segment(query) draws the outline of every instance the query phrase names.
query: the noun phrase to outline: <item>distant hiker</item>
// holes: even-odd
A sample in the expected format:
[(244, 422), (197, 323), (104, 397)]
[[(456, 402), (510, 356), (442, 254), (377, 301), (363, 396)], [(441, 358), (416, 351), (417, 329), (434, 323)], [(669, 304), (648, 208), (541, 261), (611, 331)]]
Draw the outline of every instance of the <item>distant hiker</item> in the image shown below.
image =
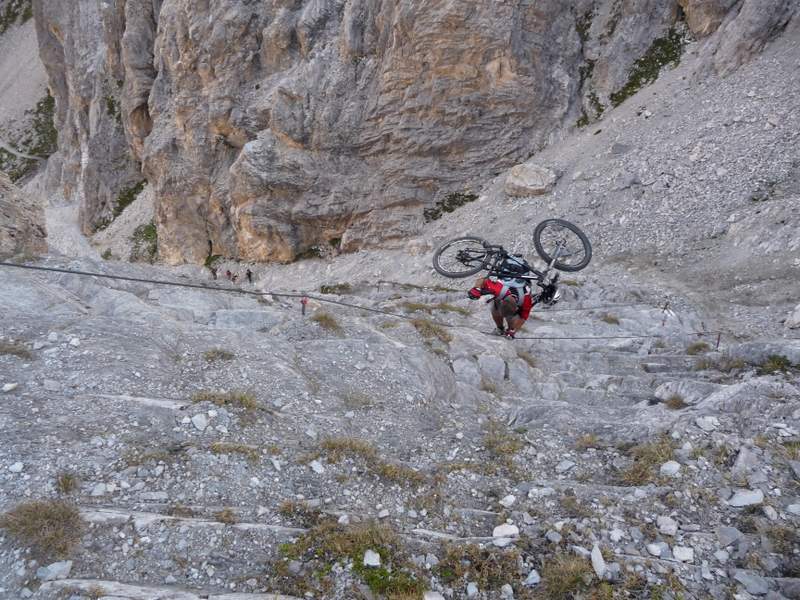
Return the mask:
[[(560, 293), (553, 282), (541, 293), (534, 297), (531, 293), (531, 289), (529, 280), (515, 278), (515, 273), (524, 274), (529, 269), (522, 259), (509, 257), (500, 269), (502, 276), (496, 277), (481, 278), (476, 281), (475, 286), (468, 291), (468, 298), (475, 300), (479, 299), (484, 295), (492, 295), (490, 311), (497, 328), (495, 334), (513, 339), (529, 317), (533, 305), (538, 302), (553, 304), (560, 298)], [(504, 327), (507, 321), (508, 327)]]
[(249, 284), (252, 284), (253, 281), (252, 276), (252, 271), (248, 268), (246, 271), (246, 277)]
[(212, 275), (213, 280), (217, 280), (217, 269), (213, 267), (209, 267), (210, 271)]
[(232, 276), (232, 279), (233, 283), (236, 283), (238, 279), (238, 273), (234, 273)]
[(232, 280), (232, 274), (230, 270), (226, 270), (226, 277), (228, 280)]

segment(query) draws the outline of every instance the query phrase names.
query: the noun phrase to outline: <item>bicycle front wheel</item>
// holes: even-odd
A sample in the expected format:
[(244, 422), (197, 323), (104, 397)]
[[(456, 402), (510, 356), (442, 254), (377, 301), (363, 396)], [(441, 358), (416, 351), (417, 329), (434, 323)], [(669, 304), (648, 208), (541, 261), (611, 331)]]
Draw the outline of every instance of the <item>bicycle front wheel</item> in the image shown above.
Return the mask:
[(592, 247), (586, 235), (576, 225), (561, 219), (548, 219), (538, 224), (534, 232), (534, 245), (541, 258), (549, 264), (556, 257), (554, 268), (563, 271), (573, 272), (582, 270), (590, 263), (592, 256)]
[(485, 245), (486, 243), (483, 239), (475, 237), (462, 237), (445, 242), (435, 252), (433, 258), (433, 267), (440, 274), (449, 278), (463, 278), (476, 274), (485, 268), (489, 258)]

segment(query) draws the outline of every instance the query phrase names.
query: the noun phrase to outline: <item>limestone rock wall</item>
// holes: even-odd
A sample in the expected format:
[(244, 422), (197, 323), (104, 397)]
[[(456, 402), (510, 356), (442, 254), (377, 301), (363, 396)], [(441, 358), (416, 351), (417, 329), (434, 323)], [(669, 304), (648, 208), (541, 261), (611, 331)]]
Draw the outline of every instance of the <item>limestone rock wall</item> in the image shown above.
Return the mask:
[(44, 254), (47, 250), (44, 214), (42, 208), (17, 188), (4, 173), (0, 172), (0, 258), (5, 258), (19, 254), (38, 255)]
[[(50, 181), (80, 202), (82, 226), (87, 234), (113, 217), (119, 192), (145, 178), (154, 189), (160, 256), (169, 263), (200, 262), (213, 253), (240, 259), (288, 261), (319, 246), (335, 245), (350, 250), (373, 243), (388, 243), (416, 232), (423, 226), (423, 211), (450, 193), (476, 187), (484, 179), (524, 160), (578, 122), (596, 119), (628, 80), (634, 64), (659, 40), (684, 27), (678, 0), (545, 0), (514, 2), (355, 0), (78, 0), (64, 4), (33, 0), (41, 50), (57, 103), (60, 153), (50, 164)], [(719, 64), (731, 65), (778, 31), (774, 18), (757, 21), (752, 0), (681, 1), (690, 28), (713, 39)], [(740, 41), (719, 40), (711, 33), (720, 26)], [(768, 0), (784, 9), (791, 0)]]

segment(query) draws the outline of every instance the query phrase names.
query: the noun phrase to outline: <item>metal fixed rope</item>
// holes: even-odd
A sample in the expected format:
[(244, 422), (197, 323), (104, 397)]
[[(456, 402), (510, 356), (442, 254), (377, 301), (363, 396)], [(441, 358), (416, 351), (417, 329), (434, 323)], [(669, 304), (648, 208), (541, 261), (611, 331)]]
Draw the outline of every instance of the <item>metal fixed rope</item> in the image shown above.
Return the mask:
[[(224, 292), (263, 297), (268, 296), (279, 298), (296, 298), (301, 300), (303, 312), (305, 315), (305, 304), (309, 298), (319, 302), (356, 309), (410, 321), (417, 321), (417, 317), (351, 303), (302, 292), (253, 291), (236, 288), (224, 287), (115, 275), (54, 267), (48, 267), (4, 262), (0, 262), (0, 267), (14, 268), (34, 271), (49, 272), (86, 277), (93, 277), (138, 283), (205, 290), (215, 292)], [(641, 335), (607, 336), (516, 336), (520, 340), (587, 340), (664, 338), (668, 336), (657, 334), (645, 334)], [(647, 303), (637, 302), (638, 303), (605, 305), (591, 307), (551, 309), (560, 311), (601, 310), (614, 307), (645, 306), (660, 308)], [(468, 326), (452, 324), (440, 321), (428, 320), (426, 321), (442, 327), (468, 329), (486, 335), (492, 335)], [(717, 347), (719, 347), (721, 332), (716, 331), (688, 332), (684, 335), (703, 336), (717, 336)], [(663, 308), (666, 312), (668, 302)]]

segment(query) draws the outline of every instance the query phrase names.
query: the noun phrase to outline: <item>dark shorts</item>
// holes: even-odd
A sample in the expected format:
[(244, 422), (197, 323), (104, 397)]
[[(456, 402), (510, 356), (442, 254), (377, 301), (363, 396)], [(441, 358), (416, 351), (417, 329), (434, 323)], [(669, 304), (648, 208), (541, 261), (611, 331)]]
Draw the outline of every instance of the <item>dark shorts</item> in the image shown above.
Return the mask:
[(519, 305), (516, 298), (513, 294), (509, 294), (503, 300), (495, 299), (492, 303), (491, 310), (494, 315), (502, 316), (504, 318), (509, 318), (519, 314)]

